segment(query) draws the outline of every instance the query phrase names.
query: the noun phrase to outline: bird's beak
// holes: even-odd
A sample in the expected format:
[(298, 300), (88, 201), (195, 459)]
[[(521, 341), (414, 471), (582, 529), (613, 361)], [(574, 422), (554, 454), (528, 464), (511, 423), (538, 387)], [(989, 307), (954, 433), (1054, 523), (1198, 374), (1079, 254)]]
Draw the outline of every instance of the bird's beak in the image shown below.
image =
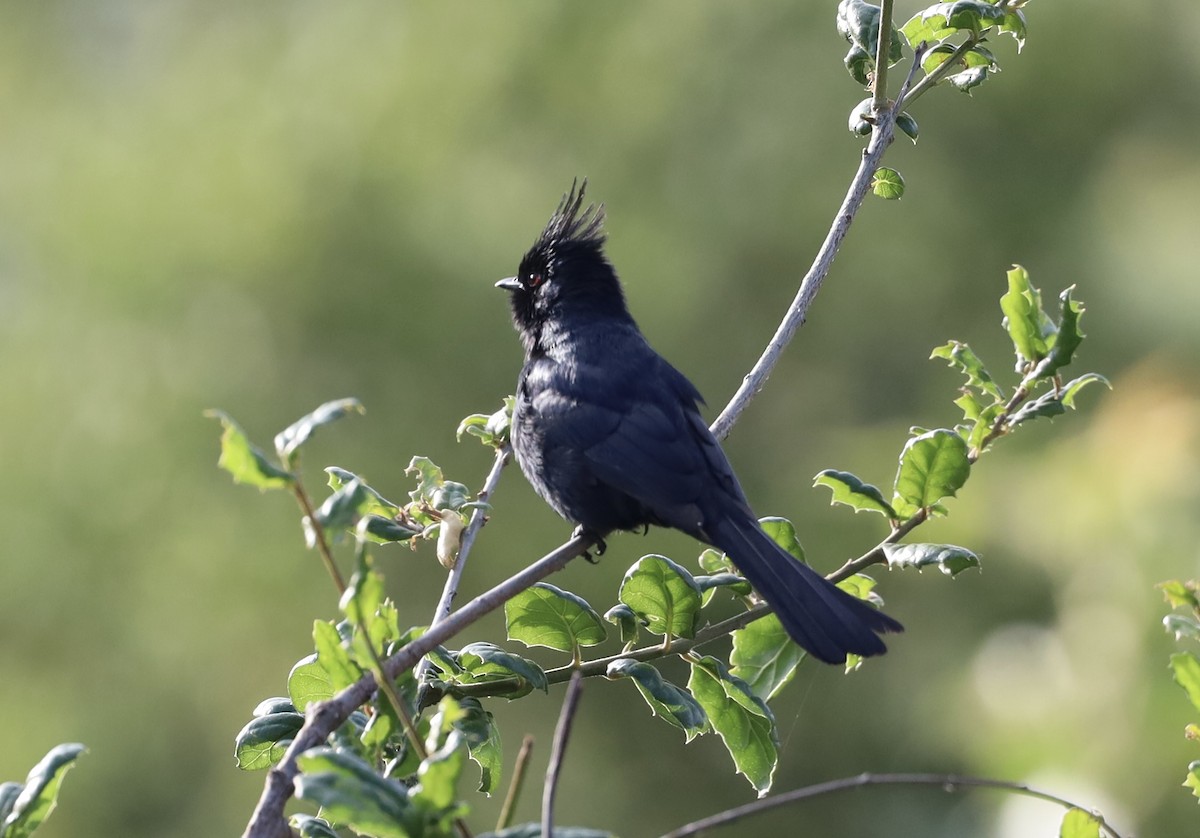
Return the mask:
[(511, 292), (519, 291), (522, 287), (522, 286), (518, 278), (514, 276), (501, 279), (495, 283), (495, 287)]

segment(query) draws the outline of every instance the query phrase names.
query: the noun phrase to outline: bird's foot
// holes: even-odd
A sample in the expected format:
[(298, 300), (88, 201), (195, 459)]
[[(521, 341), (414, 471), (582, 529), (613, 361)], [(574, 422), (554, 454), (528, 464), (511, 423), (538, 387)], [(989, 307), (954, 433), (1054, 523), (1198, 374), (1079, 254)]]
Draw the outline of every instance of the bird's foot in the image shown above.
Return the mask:
[[(581, 524), (573, 531), (572, 538), (585, 538), (594, 542), (594, 547), (584, 551), (582, 555), (588, 562), (594, 564), (598, 563), (598, 558), (606, 552), (607, 548), (606, 542), (602, 536), (586, 528)], [(591, 554), (594, 548), (595, 555)]]

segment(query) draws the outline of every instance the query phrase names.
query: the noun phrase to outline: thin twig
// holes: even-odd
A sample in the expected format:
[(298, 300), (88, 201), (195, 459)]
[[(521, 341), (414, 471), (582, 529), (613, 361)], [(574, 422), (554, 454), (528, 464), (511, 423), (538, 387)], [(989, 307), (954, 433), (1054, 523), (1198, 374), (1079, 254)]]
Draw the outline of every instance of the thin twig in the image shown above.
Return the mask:
[(783, 352), (807, 317), (808, 310), (828, 274), (838, 250), (871, 185), (872, 179), (894, 134), (894, 114), (890, 108), (877, 115), (870, 141), (863, 154), (860, 164), (827, 234), (793, 301), (767, 347), (730, 401), (711, 426), (711, 430), (718, 439), (726, 437), (751, 400), (761, 391)]
[(583, 676), (577, 671), (570, 680), (554, 736), (550, 760), (543, 790), (542, 819), (541, 838), (552, 838), (554, 807), (559, 777), (565, 755), (566, 747), (582, 690)]
[(328, 572), (338, 591), (339, 597), (346, 591), (346, 584), (343, 577), (337, 567), (322, 526), (317, 519), (310, 499), (298, 476), (292, 483), (292, 491), (312, 531), (316, 548)]
[[(374, 676), (369, 673), (328, 700), (310, 704), (305, 723), (278, 764), (270, 770), (262, 792), (243, 838), (282, 838), (291, 834), (283, 815), (286, 802), (294, 792), (294, 779), (299, 772), (296, 759), (302, 753), (321, 744), (360, 706), (372, 697), (376, 688)], [(578, 535), (513, 576), (472, 600), (421, 636), (403, 647), (383, 662), (384, 675), (392, 679), (414, 667), (423, 656), (511, 598), (562, 567), (594, 545), (592, 538)]]
[(661, 838), (684, 838), (792, 803), (836, 792), (876, 785), (936, 786), (948, 793), (955, 793), (965, 788), (990, 788), (1004, 790), (1057, 804), (1067, 809), (1080, 809), (1086, 811), (1098, 820), (1101, 828), (1112, 838), (1121, 838), (1120, 834), (1097, 812), (1058, 796), (1021, 783), (985, 778), (944, 774), (910, 773), (882, 774), (863, 773), (859, 775), (809, 786), (770, 798), (762, 799), (692, 823), (666, 834)]
[(524, 782), (534, 742), (534, 737), (526, 733), (517, 756), (511, 781), (497, 821), (496, 829), (498, 833), (511, 825), (515, 811), (515, 807), (520, 795)]
[[(458, 554), (454, 565), (449, 571), (441, 595), (430, 624), (431, 627), (439, 624), (450, 612), (466, 567), (468, 557), (478, 534), (486, 520), (487, 514), (484, 508), (478, 507), (473, 510), (472, 516), (461, 537)], [(501, 474), (511, 455), (511, 448), (507, 445), (497, 449), (492, 467), (478, 495), (478, 500), (485, 502), (489, 501), (499, 482)], [(424, 657), (416, 669), (415, 677), (418, 684), (422, 684), (430, 662)], [(426, 688), (422, 685), (421, 692)]]

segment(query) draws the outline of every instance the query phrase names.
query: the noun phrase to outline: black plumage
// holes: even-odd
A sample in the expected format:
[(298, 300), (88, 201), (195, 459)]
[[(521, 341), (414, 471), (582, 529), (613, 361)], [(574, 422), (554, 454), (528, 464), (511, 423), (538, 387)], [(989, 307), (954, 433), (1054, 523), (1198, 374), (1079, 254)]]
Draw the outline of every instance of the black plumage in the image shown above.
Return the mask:
[(635, 530), (650, 524), (676, 528), (727, 553), (748, 581), (772, 605), (790, 636), (813, 655), (826, 662), (844, 662), (847, 652), (869, 657), (887, 650), (878, 634), (903, 630), (900, 624), (868, 604), (846, 593), (788, 554), (761, 529), (723, 451), (698, 412), (701, 396), (691, 382), (651, 348), (629, 313), (618, 277), (604, 254), (603, 207), (583, 206), (584, 186), (571, 189), (520, 264), (518, 275), (496, 283), (510, 293), (514, 323), (525, 349), (526, 361), (519, 378), (511, 437), (517, 461), (536, 491), (563, 517), (599, 537), (613, 530)]

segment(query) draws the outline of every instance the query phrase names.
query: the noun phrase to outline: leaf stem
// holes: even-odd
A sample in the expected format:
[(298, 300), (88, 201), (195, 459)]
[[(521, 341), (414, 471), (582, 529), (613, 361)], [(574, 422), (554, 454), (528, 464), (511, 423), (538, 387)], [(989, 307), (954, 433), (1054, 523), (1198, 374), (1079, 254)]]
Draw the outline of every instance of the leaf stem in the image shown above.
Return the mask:
[(836, 792), (879, 785), (922, 786), (938, 787), (947, 793), (955, 793), (967, 788), (988, 788), (1002, 790), (1053, 803), (1067, 809), (1080, 809), (1086, 811), (1098, 820), (1101, 828), (1112, 838), (1122, 838), (1118, 831), (1108, 823), (1101, 814), (1059, 796), (1022, 783), (986, 778), (948, 774), (910, 773), (880, 774), (864, 773), (859, 775), (808, 786), (774, 797), (760, 800), (693, 822), (666, 834), (661, 838), (684, 838), (792, 803)]
[(340, 596), (345, 593), (346, 585), (343, 577), (337, 567), (333, 557), (323, 528), (316, 518), (313, 506), (300, 478), (298, 473), (291, 485), (293, 493), (300, 507), (312, 530), (316, 548)]

